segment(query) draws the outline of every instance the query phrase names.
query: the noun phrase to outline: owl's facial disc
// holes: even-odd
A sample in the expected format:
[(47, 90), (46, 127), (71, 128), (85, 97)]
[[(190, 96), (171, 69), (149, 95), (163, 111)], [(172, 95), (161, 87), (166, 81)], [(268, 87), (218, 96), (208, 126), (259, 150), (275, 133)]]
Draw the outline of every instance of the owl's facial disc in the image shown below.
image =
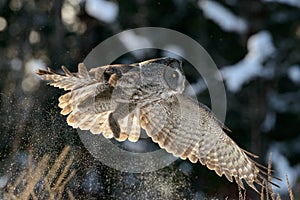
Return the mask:
[(177, 68), (169, 67), (171, 66), (166, 66), (164, 73), (164, 79), (169, 87), (170, 87), (170, 89), (177, 93), (182, 93), (184, 89), (185, 85), (185, 78), (181, 71)]

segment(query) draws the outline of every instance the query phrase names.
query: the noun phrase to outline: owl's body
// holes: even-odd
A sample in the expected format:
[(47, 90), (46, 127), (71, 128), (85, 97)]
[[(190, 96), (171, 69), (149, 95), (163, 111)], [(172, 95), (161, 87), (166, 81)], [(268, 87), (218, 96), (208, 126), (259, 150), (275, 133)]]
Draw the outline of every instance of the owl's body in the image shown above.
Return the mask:
[(185, 87), (185, 78), (180, 62), (172, 58), (161, 58), (128, 65), (110, 65), (98, 67), (87, 71), (83, 63), (79, 64), (77, 73), (71, 73), (64, 67), (62, 67), (66, 75), (61, 75), (51, 70), (46, 71), (40, 70), (37, 73), (50, 81), (50, 85), (71, 91), (59, 97), (59, 106), (63, 115), (68, 115), (67, 121), (70, 126), (84, 130), (89, 130), (94, 134), (102, 134), (107, 138), (114, 138), (120, 141), (129, 140), (134, 142), (139, 139), (141, 128), (145, 129), (148, 136), (162, 148), (175, 155), (184, 159), (188, 158), (191, 162), (195, 163), (199, 160), (202, 164), (215, 171), (220, 176), (225, 175), (229, 181), (233, 181), (233, 177), (240, 187), (244, 188), (242, 178), (257, 192), (254, 183), (263, 186), (264, 172), (255, 162), (248, 157), (249, 153), (237, 146), (235, 142), (228, 137), (224, 131), (225, 126), (217, 120), (213, 114), (207, 107), (193, 99), (182, 94)]

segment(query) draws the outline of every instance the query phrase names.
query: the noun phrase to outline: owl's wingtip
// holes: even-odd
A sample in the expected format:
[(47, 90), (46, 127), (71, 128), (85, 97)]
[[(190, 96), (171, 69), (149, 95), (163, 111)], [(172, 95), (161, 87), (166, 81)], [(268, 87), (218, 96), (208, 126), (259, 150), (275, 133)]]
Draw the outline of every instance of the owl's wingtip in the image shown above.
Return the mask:
[(49, 72), (44, 70), (38, 69), (38, 71), (37, 69), (35, 73), (38, 75), (44, 75), (49, 73)]
[(36, 74), (41, 75), (49, 75), (56, 74), (61, 75), (59, 74), (52, 69), (48, 67), (47, 70), (38, 69), (36, 72)]

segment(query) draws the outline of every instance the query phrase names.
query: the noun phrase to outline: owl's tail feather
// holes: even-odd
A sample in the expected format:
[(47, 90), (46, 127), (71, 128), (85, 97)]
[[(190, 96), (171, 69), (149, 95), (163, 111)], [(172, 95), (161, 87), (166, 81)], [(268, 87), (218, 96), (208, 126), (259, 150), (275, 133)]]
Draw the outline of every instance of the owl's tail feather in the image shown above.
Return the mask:
[(62, 66), (62, 70), (63, 70), (65, 74), (61, 74), (56, 72), (49, 67), (47, 71), (43, 70), (38, 70), (36, 73), (44, 78), (44, 79), (49, 81), (51, 86), (57, 87), (61, 89), (68, 90), (72, 90), (59, 98), (59, 107), (62, 108), (61, 114), (66, 115), (70, 113), (74, 110), (75, 106), (82, 107), (90, 106), (91, 104), (95, 102), (95, 97), (102, 92), (103, 92), (109, 88), (109, 86), (95, 76), (95, 69), (90, 75), (84, 64), (80, 63), (78, 66), (78, 73), (72, 73), (64, 66)]
[(96, 78), (91, 77), (84, 64), (80, 63), (79, 65), (78, 63), (78, 73), (72, 73), (64, 66), (62, 66), (62, 70), (63, 70), (65, 74), (61, 74), (57, 72), (56, 72), (50, 68), (49, 67), (47, 71), (43, 70), (38, 70), (36, 73), (41, 76), (46, 80), (50, 81), (50, 85), (61, 89), (68, 90), (73, 90), (98, 82), (99, 84), (99, 80), (95, 79)]

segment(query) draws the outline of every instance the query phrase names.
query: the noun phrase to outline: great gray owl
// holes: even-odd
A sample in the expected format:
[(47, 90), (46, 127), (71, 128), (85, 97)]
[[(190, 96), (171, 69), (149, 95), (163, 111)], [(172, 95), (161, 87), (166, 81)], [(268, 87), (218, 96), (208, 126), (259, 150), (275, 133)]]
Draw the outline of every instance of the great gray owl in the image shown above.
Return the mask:
[(49, 85), (70, 91), (59, 98), (59, 107), (62, 108), (61, 114), (68, 115), (67, 122), (70, 126), (84, 130), (89, 130), (94, 134), (102, 134), (107, 138), (114, 138), (119, 141), (129, 140), (133, 142), (139, 140), (141, 128), (145, 129), (148, 136), (162, 148), (180, 158), (189, 160), (194, 163), (198, 161), (221, 176), (224, 174), (229, 181), (233, 181), (233, 177), (239, 186), (244, 188), (242, 179), (257, 192), (255, 183), (262, 186), (265, 179), (265, 168), (252, 160), (249, 156), (255, 156), (242, 149), (231, 139), (224, 132), (225, 127), (206, 106), (187, 96), (183, 95), (186, 80), (182, 69), (181, 62), (172, 58), (160, 58), (129, 65), (109, 65), (93, 68), (89, 72), (83, 63), (78, 64), (78, 73), (71, 73), (65, 66), (61, 67), (66, 74), (59, 74), (50, 69), (48, 71), (40, 70), (36, 72), (51, 83)]

